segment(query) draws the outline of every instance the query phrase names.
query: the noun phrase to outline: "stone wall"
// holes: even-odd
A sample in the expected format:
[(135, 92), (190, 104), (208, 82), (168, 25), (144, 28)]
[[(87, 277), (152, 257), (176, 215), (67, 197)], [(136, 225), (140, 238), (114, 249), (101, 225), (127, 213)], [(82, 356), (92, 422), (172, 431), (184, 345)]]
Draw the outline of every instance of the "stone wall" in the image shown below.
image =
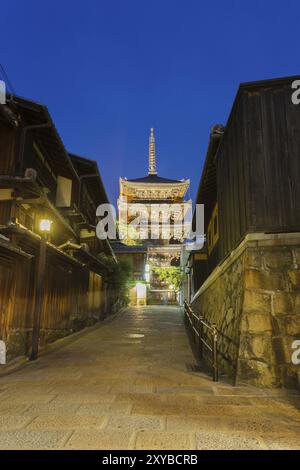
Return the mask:
[(232, 378), (234, 383), (245, 382), (276, 387), (282, 386), (295, 387), (300, 366), (291, 364), (292, 351), (291, 345), (295, 339), (300, 339), (300, 234), (292, 234), (249, 234), (226, 260), (214, 270), (195, 296), (192, 305), (195, 310), (202, 313), (207, 320), (216, 323), (221, 333), (219, 343), (221, 369)]

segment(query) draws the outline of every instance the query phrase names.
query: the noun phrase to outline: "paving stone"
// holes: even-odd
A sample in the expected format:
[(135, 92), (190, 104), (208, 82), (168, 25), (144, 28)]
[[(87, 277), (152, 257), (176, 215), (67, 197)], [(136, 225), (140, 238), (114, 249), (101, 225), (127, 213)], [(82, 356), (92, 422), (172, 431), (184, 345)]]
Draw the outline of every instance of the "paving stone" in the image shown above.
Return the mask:
[(63, 402), (72, 403), (78, 403), (82, 404), (87, 403), (110, 403), (114, 401), (116, 397), (115, 395), (99, 393), (99, 394), (89, 393), (91, 394), (83, 393), (76, 393), (71, 393), (61, 393), (55, 397), (52, 401), (53, 404), (58, 403), (65, 403)]
[(32, 418), (20, 415), (6, 414), (0, 414), (0, 429), (3, 430), (15, 430), (23, 428), (29, 423), (31, 422)]
[(183, 414), (183, 410), (182, 406), (178, 405), (172, 405), (165, 403), (161, 403), (157, 402), (152, 404), (150, 403), (134, 404), (132, 408), (132, 415), (160, 415), (162, 416), (175, 415), (181, 416)]
[(269, 449), (274, 450), (300, 450), (300, 435), (288, 433), (289, 434), (283, 434), (277, 433), (279, 434), (275, 434), (267, 435), (265, 434), (261, 436), (263, 440)]
[(12, 431), (0, 432), (0, 449), (15, 449), (13, 450), (22, 449), (56, 449), (61, 447), (68, 438), (69, 434), (62, 431), (45, 431), (39, 432), (23, 430), (21, 431)]
[(178, 394), (194, 394), (199, 396), (206, 395), (210, 395), (210, 397), (213, 393), (212, 387), (205, 386), (201, 387), (193, 386), (195, 387), (189, 386), (191, 387), (185, 386), (178, 386), (174, 387), (170, 386), (166, 387), (157, 386), (155, 389), (156, 394), (157, 393), (169, 395)]
[(6, 394), (2, 399), (2, 403), (24, 404), (43, 403), (48, 403), (55, 398), (55, 395), (45, 394), (40, 394), (30, 393), (27, 391), (25, 392), (20, 392), (19, 394), (13, 393)]
[(220, 428), (228, 432), (229, 434), (233, 431), (242, 431), (250, 433), (261, 433), (278, 432), (278, 429), (284, 429), (289, 432), (288, 426), (283, 425), (280, 419), (269, 419), (262, 416), (255, 416), (253, 417), (247, 417), (246, 419), (241, 417), (238, 419), (225, 417), (220, 420)]
[(3, 390), (7, 392), (7, 393), (14, 394), (22, 392), (23, 393), (30, 393), (34, 392), (36, 394), (43, 395), (51, 393), (52, 387), (51, 383), (47, 383), (33, 382), (9, 382), (4, 385), (4, 386)]
[(83, 416), (77, 415), (65, 414), (63, 415), (45, 415), (36, 417), (27, 427), (27, 429), (34, 430), (50, 430), (54, 429), (58, 430), (71, 429), (89, 429), (93, 428), (97, 429), (101, 428), (106, 421), (106, 418), (99, 416)]
[(216, 395), (225, 396), (240, 396), (257, 397), (257, 396), (261, 397), (265, 397), (266, 395), (266, 391), (259, 389), (244, 387), (243, 388), (239, 387), (227, 387), (217, 386), (219, 387), (215, 387), (214, 386)]
[(15, 415), (20, 415), (22, 414), (28, 409), (29, 405), (27, 404), (22, 404), (24, 405), (19, 404), (15, 404), (10, 402), (0, 402), (0, 415), (4, 415), (8, 414)]
[(35, 416), (47, 414), (53, 415), (62, 414), (70, 414), (68, 413), (74, 414), (80, 405), (75, 403), (51, 403), (45, 404), (41, 403), (39, 404), (35, 404), (30, 406), (24, 411), (23, 415), (28, 415)]
[(167, 431), (176, 432), (192, 432), (205, 430), (214, 430), (219, 428), (224, 417), (212, 416), (200, 416), (196, 417), (192, 416), (182, 416), (178, 417), (174, 416), (167, 416), (166, 421), (166, 427)]
[(80, 405), (77, 411), (76, 410), (76, 414), (85, 415), (85, 414), (92, 415), (100, 416), (109, 415), (107, 416), (114, 415), (122, 415), (129, 414), (131, 410), (131, 405), (120, 403), (115, 403), (113, 404), (86, 404)]
[[(204, 372), (191, 372), (188, 365), (195, 363), (183, 325), (179, 309), (161, 306), (132, 309), (108, 323), (78, 337), (71, 343), (60, 341), (59, 349), (53, 348), (34, 362), (0, 380), (0, 438), (4, 434), (3, 448), (134, 449), (189, 449), (202, 448), (231, 449), (284, 448), (289, 445), (296, 448), (300, 425), (299, 394), (276, 390), (270, 390), (241, 385), (235, 388), (223, 380), (215, 384)], [(129, 337), (133, 334), (143, 334), (141, 341)]]
[(127, 433), (115, 431), (108, 431), (75, 431), (67, 443), (65, 448), (74, 449), (86, 449), (103, 450), (101, 449), (118, 450), (128, 449), (132, 448), (133, 440), (133, 436)]
[(251, 405), (251, 402), (252, 403), (250, 399), (244, 396), (243, 397), (237, 396), (210, 396), (200, 395), (202, 396), (198, 396), (198, 399), (199, 403), (206, 405), (215, 405), (213, 406), (222, 405), (229, 405), (240, 406)]
[(136, 392), (143, 393), (152, 392), (154, 387), (153, 388), (153, 384), (149, 385), (133, 384), (129, 382), (130, 383), (121, 383), (113, 384), (110, 390), (112, 393), (125, 392)]
[(206, 432), (208, 431), (197, 433), (195, 434), (196, 448), (199, 450), (261, 450), (265, 448), (262, 442), (253, 436), (241, 433), (225, 432), (227, 431), (222, 432), (214, 430), (210, 432)]
[(51, 393), (56, 395), (61, 394), (83, 393), (98, 393), (100, 394), (107, 393), (111, 390), (112, 383), (92, 383), (87, 382), (86, 384), (83, 382), (72, 384), (66, 381), (63, 385), (61, 382), (58, 384), (54, 384), (51, 389)]
[(154, 430), (163, 430), (165, 423), (165, 419), (161, 417), (141, 416), (125, 416), (127, 417), (119, 416), (114, 416), (109, 418), (107, 425), (105, 426), (105, 430), (118, 430), (131, 431)]
[(144, 450), (142, 449), (151, 450), (192, 450), (192, 443), (189, 433), (158, 432), (144, 431), (146, 432), (138, 432), (136, 442), (135, 448), (139, 450)]

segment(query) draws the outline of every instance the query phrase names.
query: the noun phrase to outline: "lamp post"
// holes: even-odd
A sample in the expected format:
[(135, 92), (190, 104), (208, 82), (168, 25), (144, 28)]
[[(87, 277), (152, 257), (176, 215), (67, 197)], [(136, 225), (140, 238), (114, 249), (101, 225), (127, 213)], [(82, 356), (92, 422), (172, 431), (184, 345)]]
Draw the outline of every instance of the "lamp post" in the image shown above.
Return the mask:
[(35, 301), (33, 319), (32, 346), (30, 360), (36, 360), (38, 356), (39, 345), (40, 329), (40, 324), (42, 305), (45, 276), (46, 258), (47, 243), (48, 235), (50, 234), (52, 221), (43, 218), (40, 222), (40, 228), (41, 236), (39, 253), (37, 270), (36, 274), (35, 289)]

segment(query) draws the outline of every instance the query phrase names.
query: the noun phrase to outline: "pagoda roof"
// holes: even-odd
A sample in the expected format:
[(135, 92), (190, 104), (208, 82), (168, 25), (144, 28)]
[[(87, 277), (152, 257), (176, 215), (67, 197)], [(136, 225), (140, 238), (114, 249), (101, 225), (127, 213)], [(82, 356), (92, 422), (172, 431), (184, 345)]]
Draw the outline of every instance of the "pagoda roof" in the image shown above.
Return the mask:
[(166, 184), (164, 183), (171, 184), (176, 184), (184, 182), (181, 180), (177, 180), (160, 177), (157, 174), (153, 175), (149, 175), (151, 174), (148, 175), (140, 178), (130, 179), (126, 180), (129, 182), (140, 183), (160, 184)]

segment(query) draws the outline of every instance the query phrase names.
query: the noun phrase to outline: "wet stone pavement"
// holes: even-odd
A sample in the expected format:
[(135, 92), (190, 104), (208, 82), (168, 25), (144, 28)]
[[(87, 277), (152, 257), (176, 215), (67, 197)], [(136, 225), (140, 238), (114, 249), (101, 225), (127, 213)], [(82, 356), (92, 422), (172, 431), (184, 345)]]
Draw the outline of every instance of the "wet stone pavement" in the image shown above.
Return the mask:
[(33, 363), (28, 363), (14, 372), (0, 378), (0, 449), (167, 449), (300, 449), (300, 394), (278, 390), (270, 391), (247, 386), (233, 387), (222, 380), (216, 384), (205, 374), (193, 372), (190, 365), (195, 363), (188, 342), (180, 309), (174, 307), (159, 306), (127, 309), (120, 314), (86, 331), (58, 342)]

